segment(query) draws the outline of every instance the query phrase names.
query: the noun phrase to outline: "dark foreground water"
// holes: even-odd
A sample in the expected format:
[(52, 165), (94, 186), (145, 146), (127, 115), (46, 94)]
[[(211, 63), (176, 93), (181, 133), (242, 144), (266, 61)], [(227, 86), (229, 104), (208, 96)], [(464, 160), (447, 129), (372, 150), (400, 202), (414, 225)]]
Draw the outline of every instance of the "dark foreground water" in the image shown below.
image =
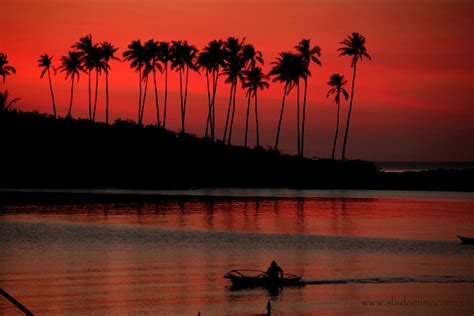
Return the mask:
[[(0, 286), (37, 314), (60, 315), (104, 314), (117, 315), (139, 314), (163, 315), (262, 315), (268, 300), (272, 302), (274, 315), (357, 314), (389, 314), (393, 315), (422, 314), (471, 315), (474, 311), (474, 246), (460, 245), (455, 234), (474, 235), (474, 198), (473, 194), (380, 192), (347, 191), (320, 192), (316, 191), (261, 191), (218, 190), (208, 194), (202, 191), (170, 192), (165, 196), (153, 199), (136, 197), (125, 201), (121, 197), (131, 192), (115, 192), (117, 198), (99, 202), (92, 197), (63, 199), (59, 202), (0, 201)], [(223, 275), (234, 268), (264, 269), (274, 258), (287, 272), (303, 275), (308, 284), (302, 287), (270, 291), (261, 288), (242, 290), (233, 289)], [(17, 312), (8, 301), (0, 297), (0, 312), (7, 315)], [(189, 196), (173, 196), (184, 193)]]

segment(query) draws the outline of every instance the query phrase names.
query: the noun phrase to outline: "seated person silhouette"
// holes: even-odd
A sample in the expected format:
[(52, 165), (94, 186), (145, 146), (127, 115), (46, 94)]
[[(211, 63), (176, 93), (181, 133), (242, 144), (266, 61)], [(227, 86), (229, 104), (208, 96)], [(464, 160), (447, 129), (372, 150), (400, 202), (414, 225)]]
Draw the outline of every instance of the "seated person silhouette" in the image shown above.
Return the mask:
[(272, 261), (271, 265), (270, 266), (267, 270), (266, 274), (269, 279), (274, 280), (278, 280), (279, 278), (283, 278), (283, 275), (284, 273), (281, 267), (279, 267), (275, 261)]

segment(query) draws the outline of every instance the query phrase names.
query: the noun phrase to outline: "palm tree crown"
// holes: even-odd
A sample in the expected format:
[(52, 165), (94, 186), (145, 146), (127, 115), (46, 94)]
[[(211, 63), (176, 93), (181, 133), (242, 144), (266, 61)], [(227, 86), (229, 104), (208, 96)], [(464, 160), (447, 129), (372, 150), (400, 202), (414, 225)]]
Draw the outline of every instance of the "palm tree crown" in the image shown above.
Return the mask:
[(245, 39), (240, 40), (234, 37), (229, 37), (224, 44), (226, 52), (225, 55), (226, 58), (225, 63), (225, 67), (223, 72), (227, 77), (225, 81), (227, 83), (231, 83), (238, 79), (237, 78), (243, 81), (244, 77), (242, 72), (245, 65), (245, 61), (242, 57), (242, 51), (244, 47), (244, 43)]
[(210, 72), (214, 71), (218, 69), (218, 67), (223, 67), (225, 64), (226, 52), (223, 47), (223, 40), (213, 40), (201, 51), (197, 59), (197, 63), (200, 67), (205, 69)]
[(130, 62), (130, 67), (135, 69), (136, 71), (140, 71), (143, 67), (145, 64), (146, 55), (145, 51), (146, 51), (140, 40), (135, 40), (129, 45), (128, 46), (128, 50), (126, 50), (123, 54), (124, 60)]
[(245, 75), (244, 83), (242, 84), (242, 88), (247, 90), (247, 95), (250, 96), (255, 95), (258, 89), (259, 90), (263, 90), (267, 88), (269, 88), (269, 83), (265, 80), (268, 79), (268, 75), (265, 75), (260, 67), (254, 67), (244, 73)]
[(51, 67), (55, 70), (54, 66), (53, 68), (52, 65), (52, 60), (53, 56), (49, 56), (48, 54), (44, 54), (40, 56), (40, 59), (38, 59), (38, 65), (40, 68), (44, 68), (40, 76), (40, 78), (43, 78), (44, 75)]
[(2, 53), (0, 53), (0, 76), (4, 77), (3, 78), (3, 82), (7, 81), (6, 80), (6, 76), (17, 73), (16, 72), (16, 70), (13, 66), (9, 65), (8, 59), (6, 54)]
[(247, 69), (251, 69), (256, 67), (257, 63), (263, 65), (264, 62), (261, 51), (259, 51), (255, 50), (254, 46), (250, 44), (245, 44), (247, 45), (244, 45), (241, 53), (241, 57)]
[(159, 43), (151, 39), (144, 43), (145, 53), (145, 61), (147, 66), (145, 70), (145, 75), (150, 72), (154, 72), (157, 70), (161, 72), (162, 70), (161, 64), (159, 62)]
[(344, 89), (344, 85), (346, 85), (348, 81), (344, 79), (344, 76), (339, 74), (333, 74), (327, 84), (332, 88), (328, 91), (327, 96), (328, 97), (333, 94), (335, 94), (335, 98), (334, 100), (336, 104), (339, 104), (340, 100), (340, 94), (342, 93), (345, 99), (347, 100), (349, 96), (349, 95), (345, 88)]
[(121, 61), (120, 58), (116, 57), (115, 54), (117, 52), (118, 48), (114, 47), (111, 43), (105, 41), (100, 44), (100, 49), (101, 53), (100, 54), (103, 61), (103, 63), (101, 63), (102, 69), (104, 72), (108, 72), (110, 69), (109, 61), (114, 60)]
[(294, 48), (299, 52), (297, 53), (301, 56), (304, 67), (308, 69), (308, 73), (309, 77), (311, 74), (309, 71), (309, 66), (311, 62), (313, 62), (320, 66), (322, 65), (322, 64), (318, 57), (322, 56), (321, 55), (321, 49), (319, 46), (315, 46), (311, 48), (310, 40), (308, 39), (304, 39), (299, 42), (299, 44)]
[(171, 56), (172, 60), (171, 67), (173, 69), (179, 69), (183, 70), (186, 65), (192, 70), (197, 71), (198, 69), (195, 63), (195, 59), (198, 51), (195, 46), (189, 45), (187, 41), (173, 41), (171, 49)]
[(339, 56), (352, 56), (352, 61), (351, 65), (353, 68), (359, 59), (361, 60), (365, 57), (371, 60), (370, 56), (367, 52), (365, 45), (366, 40), (365, 37), (356, 32), (355, 32), (343, 41), (340, 43), (344, 46), (337, 50), (341, 52)]
[(84, 72), (85, 70), (82, 63), (82, 55), (80, 52), (74, 51), (69, 51), (67, 56), (65, 56), (61, 57), (61, 64), (58, 69), (62, 72), (66, 72), (66, 78), (67, 80), (69, 76), (76, 77), (77, 75), (77, 80), (79, 80), (80, 72)]
[(274, 77), (272, 81), (275, 82), (285, 83), (286, 86), (287, 84), (287, 88), (286, 95), (291, 91), (292, 87), (298, 83), (299, 78), (303, 75), (307, 74), (308, 70), (304, 66), (302, 57), (293, 53), (289, 52), (282, 52), (275, 62), (271, 62), (274, 66), (270, 72), (269, 75)]

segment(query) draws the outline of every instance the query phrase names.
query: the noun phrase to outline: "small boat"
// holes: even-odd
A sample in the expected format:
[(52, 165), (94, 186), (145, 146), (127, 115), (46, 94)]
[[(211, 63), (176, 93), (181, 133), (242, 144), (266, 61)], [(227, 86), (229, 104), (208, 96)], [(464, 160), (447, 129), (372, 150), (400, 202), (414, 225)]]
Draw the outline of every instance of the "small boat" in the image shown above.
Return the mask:
[(470, 237), (466, 237), (458, 235), (457, 236), (461, 241), (462, 244), (474, 244), (474, 238)]
[(284, 274), (282, 278), (275, 279), (271, 279), (267, 276), (266, 272), (258, 270), (232, 270), (223, 277), (229, 279), (234, 287), (271, 287), (294, 286), (304, 286), (305, 282), (302, 280), (302, 276), (300, 276), (289, 274)]

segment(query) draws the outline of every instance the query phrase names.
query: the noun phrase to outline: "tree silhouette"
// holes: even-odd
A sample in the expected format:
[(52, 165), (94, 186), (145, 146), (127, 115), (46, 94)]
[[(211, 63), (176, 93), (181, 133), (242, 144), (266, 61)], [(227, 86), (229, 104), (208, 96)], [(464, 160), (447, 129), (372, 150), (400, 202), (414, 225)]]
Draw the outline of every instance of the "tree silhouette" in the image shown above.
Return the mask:
[(141, 110), (142, 104), (142, 70), (145, 65), (145, 49), (140, 40), (135, 40), (128, 46), (128, 50), (123, 53), (124, 60), (130, 62), (130, 67), (134, 69), (139, 73), (139, 90), (138, 111), (138, 124), (142, 124), (141, 118), (142, 108)]
[(93, 116), (92, 112), (91, 89), (91, 71), (95, 69), (96, 53), (92, 39), (92, 35), (90, 34), (80, 38), (78, 42), (71, 46), (76, 49), (81, 58), (81, 61), (84, 63), (83, 68), (87, 69), (88, 79), (88, 97), (89, 115), (89, 119), (92, 120)]
[(74, 80), (77, 75), (77, 81), (79, 81), (81, 71), (86, 72), (82, 64), (82, 53), (75, 51), (70, 51), (67, 56), (61, 56), (61, 65), (59, 66), (59, 70), (66, 73), (65, 79), (71, 78), (71, 90), (70, 103), (68, 112), (67, 117), (72, 117), (73, 92), (74, 88)]
[[(222, 40), (213, 40), (202, 50), (198, 57), (197, 64), (202, 68), (206, 70), (206, 79), (208, 99), (208, 113), (205, 132), (205, 136), (207, 138), (210, 130), (211, 138), (214, 142), (215, 136), (215, 96), (216, 94), (220, 68), (225, 65), (225, 51)], [(211, 79), (211, 85), (209, 82)]]
[(258, 89), (262, 90), (269, 87), (269, 83), (265, 81), (269, 77), (263, 73), (260, 67), (255, 66), (245, 72), (244, 82), (242, 86), (243, 89), (247, 89), (247, 95), (248, 101), (246, 119), (246, 126), (245, 131), (244, 146), (247, 147), (248, 129), (249, 122), (250, 104), (252, 96), (254, 97), (254, 104), (256, 124), (256, 146), (260, 148), (259, 133), (258, 108), (257, 97)]
[(15, 98), (11, 100), (9, 100), (8, 90), (3, 92), (0, 92), (0, 111), (9, 111), (11, 107), (14, 104), (19, 100), (21, 99), (19, 98)]
[(160, 126), (160, 114), (158, 98), (158, 93), (156, 77), (156, 70), (162, 72), (162, 68), (159, 62), (159, 43), (151, 39), (144, 44), (147, 51), (149, 58), (148, 62), (150, 67), (153, 74), (154, 86), (154, 90), (156, 110), (157, 126)]
[(313, 62), (320, 66), (322, 65), (318, 57), (321, 56), (321, 50), (319, 46), (315, 46), (311, 47), (310, 40), (308, 39), (303, 39), (295, 47), (302, 59), (305, 72), (303, 75), (304, 88), (303, 97), (303, 107), (301, 125), (301, 139), (298, 141), (300, 142), (298, 155), (303, 156), (304, 154), (304, 140), (305, 132), (306, 110), (307, 84), (308, 76), (311, 76), (311, 73), (309, 69), (310, 63)]
[[(148, 84), (149, 74), (153, 72), (152, 57), (153, 59), (151, 52), (147, 46), (145, 44), (150, 41), (147, 41), (143, 46), (143, 58), (144, 66), (143, 70), (142, 79), (145, 83), (144, 87), (143, 94), (141, 109), (139, 116), (139, 121), (142, 122), (143, 120), (146, 101), (147, 92)], [(149, 42), (148, 47), (150, 44)]]
[(234, 93), (232, 111), (229, 130), (228, 144), (230, 145), (232, 136), (233, 127), (236, 105), (236, 97), (237, 81), (239, 78), (242, 83), (244, 79), (242, 74), (247, 70), (256, 66), (258, 63), (263, 64), (262, 52), (256, 51), (253, 45), (249, 44), (244, 44), (244, 40), (241, 41), (243, 45), (238, 57), (238, 74), (235, 80), (234, 87)]
[(299, 79), (304, 72), (303, 62), (301, 56), (294, 54), (290, 52), (284, 52), (279, 55), (276, 62), (271, 62), (274, 66), (268, 75), (274, 76), (272, 81), (277, 82), (284, 83), (284, 91), (282, 101), (281, 111), (278, 125), (274, 149), (278, 150), (279, 137), (280, 133), (282, 120), (284, 111), (285, 99), (295, 85), (298, 85)]
[[(230, 83), (230, 94), (225, 126), (223, 140), (225, 143), (227, 139), (227, 134), (229, 130), (230, 117), (232, 106), (235, 110), (235, 100), (237, 83), (238, 79), (243, 80), (243, 76), (242, 72), (245, 65), (244, 61), (242, 59), (242, 55), (241, 53), (243, 49), (245, 38), (241, 40), (234, 37), (229, 37), (224, 43), (226, 53), (225, 64), (223, 72), (226, 76), (225, 83)], [(228, 140), (229, 145), (231, 140)]]
[[(172, 61), (171, 68), (175, 69), (179, 72), (180, 86), (181, 119), (181, 133), (185, 134), (185, 120), (187, 100), (189, 71), (190, 69), (194, 71), (198, 72), (198, 68), (195, 64), (196, 55), (198, 51), (193, 45), (189, 45), (187, 41), (173, 41), (172, 44), (171, 51)], [(184, 90), (184, 94), (183, 91), (183, 72), (185, 77)]]
[(370, 56), (367, 52), (365, 45), (366, 40), (364, 36), (363, 36), (355, 32), (343, 41), (340, 43), (344, 46), (337, 50), (341, 52), (339, 56), (348, 56), (352, 57), (351, 66), (353, 69), (353, 75), (351, 91), (350, 102), (344, 138), (342, 157), (342, 161), (346, 159), (345, 152), (346, 154), (346, 148), (349, 128), (352, 109), (354, 91), (356, 74), (357, 63), (360, 58), (361, 62), (364, 56), (370, 60), (372, 60)]
[(101, 64), (102, 70), (104, 71), (105, 75), (106, 102), (106, 124), (109, 124), (109, 99), (108, 78), (109, 72), (111, 68), (109, 63), (112, 59), (120, 61), (120, 59), (114, 55), (117, 51), (118, 49), (108, 42), (103, 42), (100, 44), (101, 56), (101, 57), (103, 61)]
[(163, 41), (159, 43), (158, 52), (158, 58), (160, 62), (164, 65), (163, 70), (165, 73), (165, 84), (163, 112), (163, 123), (162, 125), (164, 129), (166, 126), (167, 108), (167, 104), (168, 82), (168, 64), (171, 60), (172, 57), (169, 43)]
[(6, 54), (2, 53), (0, 53), (0, 75), (2, 76), (4, 84), (6, 80), (6, 76), (17, 73), (16, 72), (16, 70), (13, 66), (9, 65), (8, 58)]
[(48, 54), (44, 54), (40, 56), (40, 59), (38, 59), (38, 66), (43, 69), (42, 74), (41, 72), (40, 79), (41, 77), (42, 79), (46, 72), (48, 75), (49, 84), (52, 101), (53, 109), (53, 114), (55, 118), (57, 117), (55, 101), (52, 84), (50, 72), (51, 67), (56, 72), (55, 68), (52, 65), (52, 60), (53, 56), (49, 56)]
[(335, 94), (334, 100), (337, 106), (337, 111), (336, 128), (333, 146), (332, 153), (332, 159), (334, 160), (335, 155), (335, 151), (338, 135), (339, 124), (340, 110), (340, 94), (342, 93), (345, 99), (348, 100), (348, 93), (343, 86), (347, 84), (347, 80), (345, 80), (343, 75), (337, 74), (333, 74), (327, 84), (332, 88), (327, 92), (327, 97), (333, 94)]

